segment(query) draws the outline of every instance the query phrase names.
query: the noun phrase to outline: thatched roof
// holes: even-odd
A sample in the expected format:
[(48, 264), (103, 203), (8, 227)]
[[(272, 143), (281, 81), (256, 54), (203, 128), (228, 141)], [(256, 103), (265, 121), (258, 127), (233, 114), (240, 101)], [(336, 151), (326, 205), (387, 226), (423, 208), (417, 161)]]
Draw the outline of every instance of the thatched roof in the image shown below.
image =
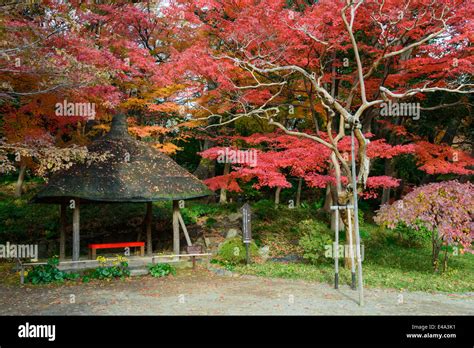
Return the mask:
[(132, 138), (128, 133), (125, 115), (116, 115), (113, 120), (110, 133), (95, 141), (88, 147), (89, 151), (102, 153), (108, 150), (113, 156), (102, 162), (97, 162), (89, 165), (78, 163), (66, 170), (60, 171), (52, 176), (45, 187), (38, 193), (32, 202), (45, 203), (57, 203), (72, 198), (79, 198), (86, 201), (117, 202), (146, 202), (162, 200), (172, 200), (189, 199), (213, 194), (202, 182), (160, 151)]

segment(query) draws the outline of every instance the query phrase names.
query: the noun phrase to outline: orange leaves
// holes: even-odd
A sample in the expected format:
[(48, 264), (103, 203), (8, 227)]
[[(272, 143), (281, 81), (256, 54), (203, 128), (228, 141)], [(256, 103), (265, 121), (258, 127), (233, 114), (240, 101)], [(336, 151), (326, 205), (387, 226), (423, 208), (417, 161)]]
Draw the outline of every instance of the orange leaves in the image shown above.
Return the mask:
[(182, 148), (177, 146), (174, 144), (170, 142), (168, 142), (163, 144), (157, 143), (153, 144), (152, 146), (156, 148), (162, 152), (168, 155), (172, 155), (176, 153), (178, 151), (182, 150)]
[(168, 133), (170, 130), (164, 127), (158, 126), (131, 126), (133, 127), (129, 127), (129, 132), (134, 135), (139, 137), (142, 138), (160, 135)]

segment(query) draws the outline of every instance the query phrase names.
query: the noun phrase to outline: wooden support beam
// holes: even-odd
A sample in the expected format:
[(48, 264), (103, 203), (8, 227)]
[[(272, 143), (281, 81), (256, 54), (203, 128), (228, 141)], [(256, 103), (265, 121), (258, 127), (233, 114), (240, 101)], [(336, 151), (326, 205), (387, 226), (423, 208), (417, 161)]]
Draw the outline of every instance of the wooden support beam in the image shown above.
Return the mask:
[(181, 227), (185, 236), (186, 240), (188, 246), (192, 246), (192, 243), (189, 236), (186, 226), (182, 217), (181, 213), (178, 210), (178, 218), (181, 225)]
[(153, 252), (152, 247), (153, 249), (152, 242), (152, 202), (147, 202), (147, 207), (145, 221), (146, 219), (146, 224), (147, 244), (147, 256), (151, 256)]
[(73, 211), (73, 248), (72, 259), (73, 261), (77, 261), (79, 260), (80, 252), (80, 214), (79, 199), (75, 199), (75, 207)]
[(179, 208), (178, 201), (173, 200), (173, 251), (175, 255), (179, 255), (180, 253), (180, 246), (179, 225)]
[(65, 245), (66, 233), (67, 217), (66, 212), (67, 206), (66, 202), (62, 202), (60, 206), (60, 239), (59, 243), (60, 245), (59, 250), (60, 260), (64, 260), (65, 258)]

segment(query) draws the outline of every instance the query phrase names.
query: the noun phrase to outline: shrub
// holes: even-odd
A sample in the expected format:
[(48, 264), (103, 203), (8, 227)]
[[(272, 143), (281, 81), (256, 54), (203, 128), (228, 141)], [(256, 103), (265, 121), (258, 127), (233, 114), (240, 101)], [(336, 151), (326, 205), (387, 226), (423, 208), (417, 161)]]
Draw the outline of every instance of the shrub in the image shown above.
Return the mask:
[[(434, 183), (419, 187), (409, 193), (402, 199), (390, 205), (382, 206), (374, 219), (376, 223), (394, 230), (400, 223), (415, 230), (425, 229), (430, 232), (432, 239), (432, 264), (435, 271), (439, 271), (439, 255), (442, 247), (453, 246), (460, 249), (460, 253), (472, 252), (473, 235), (472, 230), (472, 217), (474, 213), (474, 183), (460, 183), (456, 181)], [(447, 269), (448, 254), (449, 248), (444, 248), (445, 251), (443, 265)], [(422, 230), (421, 234), (426, 233)]]
[(298, 229), (303, 233), (303, 237), (300, 239), (299, 244), (303, 250), (303, 258), (314, 264), (325, 262), (331, 260), (325, 257), (325, 253), (328, 245), (332, 247), (331, 231), (325, 224), (311, 220), (303, 220), (298, 225)]
[(213, 205), (197, 204), (190, 205), (186, 205), (181, 211), (185, 224), (192, 224), (196, 223), (197, 219), (202, 216), (207, 216), (215, 214), (219, 212), (219, 207)]
[(252, 205), (252, 211), (255, 215), (258, 220), (262, 220), (271, 221), (277, 219), (279, 216), (279, 210), (275, 208), (275, 204), (273, 201), (267, 200), (260, 200)]
[(170, 274), (174, 275), (176, 274), (176, 270), (172, 265), (164, 263), (159, 263), (157, 264), (149, 264), (148, 267), (150, 274), (154, 277), (162, 277), (166, 276)]
[[(237, 237), (228, 240), (224, 242), (218, 252), (218, 256), (221, 261), (226, 261), (232, 264), (235, 264), (243, 262), (246, 260), (246, 248), (241, 238)], [(258, 247), (253, 241), (250, 245), (250, 253), (251, 257), (258, 256)]]
[(79, 278), (79, 274), (75, 273), (67, 273), (59, 270), (57, 267), (59, 263), (59, 259), (56, 255), (48, 260), (46, 265), (38, 265), (33, 267), (27, 274), (25, 280), (34, 284), (46, 284), (54, 282), (62, 282), (66, 280), (71, 280)]
[(88, 272), (88, 273), (83, 279), (84, 282), (91, 278), (96, 279), (105, 279), (122, 278), (130, 276), (130, 272), (128, 269), (128, 261), (124, 256), (117, 255), (116, 260), (114, 260), (112, 266), (108, 266), (107, 262), (111, 260), (100, 256), (96, 258), (99, 262), (99, 267), (95, 268), (92, 272)]
[(296, 227), (295, 227), (299, 234), (304, 235), (314, 232), (320, 234), (332, 235), (331, 234), (332, 232), (326, 223), (309, 219), (302, 221), (298, 223)]
[(421, 224), (419, 225), (417, 229), (412, 228), (403, 223), (399, 223), (393, 231), (398, 234), (398, 244), (403, 246), (419, 248), (424, 246), (430, 240), (431, 232)]

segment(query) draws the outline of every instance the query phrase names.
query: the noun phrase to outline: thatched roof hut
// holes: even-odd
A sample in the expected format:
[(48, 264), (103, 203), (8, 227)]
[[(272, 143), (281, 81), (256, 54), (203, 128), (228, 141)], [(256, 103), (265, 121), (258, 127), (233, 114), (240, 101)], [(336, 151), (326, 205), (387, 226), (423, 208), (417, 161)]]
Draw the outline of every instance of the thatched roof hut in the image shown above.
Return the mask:
[[(79, 260), (79, 205), (84, 203), (113, 202), (147, 202), (147, 230), (148, 254), (152, 254), (151, 239), (151, 202), (162, 200), (173, 200), (174, 211), (173, 216), (174, 242), (174, 253), (179, 254), (179, 225), (182, 221), (178, 206), (177, 201), (211, 195), (213, 193), (202, 182), (167, 156), (156, 149), (131, 137), (128, 132), (126, 117), (120, 114), (114, 117), (109, 133), (94, 142), (88, 147), (89, 151), (101, 153), (109, 152), (109, 156), (105, 161), (93, 163), (89, 165), (85, 163), (76, 163), (68, 169), (54, 173), (47, 184), (32, 200), (36, 203), (60, 203), (63, 208), (61, 221), (65, 220), (65, 210), (72, 200), (74, 204), (73, 225), (73, 260)], [(65, 228), (62, 222), (60, 246), (60, 254), (64, 259), (64, 232)], [(183, 222), (182, 227), (189, 245), (191, 243)]]

